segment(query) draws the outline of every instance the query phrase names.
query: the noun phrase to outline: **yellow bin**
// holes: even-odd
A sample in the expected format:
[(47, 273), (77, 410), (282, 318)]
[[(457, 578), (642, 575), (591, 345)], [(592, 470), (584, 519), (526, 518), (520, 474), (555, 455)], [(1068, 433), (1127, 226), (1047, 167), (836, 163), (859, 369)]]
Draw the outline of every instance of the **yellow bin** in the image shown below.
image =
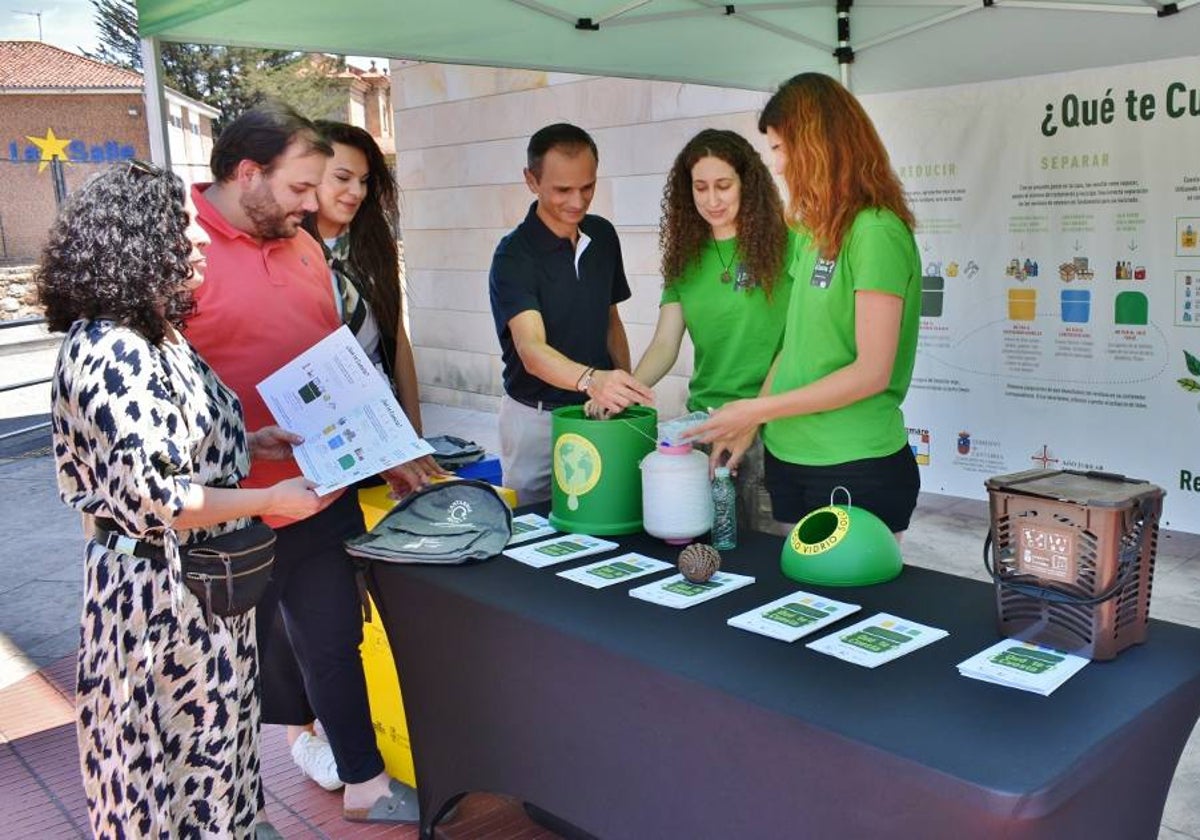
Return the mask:
[[(371, 621), (364, 623), (362, 644), (360, 650), (363, 663), (373, 727), (376, 733), (377, 745), (385, 763), (385, 769), (394, 778), (415, 787), (415, 773), (400, 686), (389, 642), (378, 611), (372, 603)], [(396, 503), (388, 495), (390, 487), (383, 485), (359, 491), (359, 499), (367, 529), (373, 528)], [(516, 503), (516, 493), (509, 488), (497, 487), (499, 493), (512, 508)]]
[(1010, 288), (1008, 292), (1008, 315), (1010, 320), (1019, 321), (1033, 321), (1036, 317), (1037, 290), (1028, 288)]

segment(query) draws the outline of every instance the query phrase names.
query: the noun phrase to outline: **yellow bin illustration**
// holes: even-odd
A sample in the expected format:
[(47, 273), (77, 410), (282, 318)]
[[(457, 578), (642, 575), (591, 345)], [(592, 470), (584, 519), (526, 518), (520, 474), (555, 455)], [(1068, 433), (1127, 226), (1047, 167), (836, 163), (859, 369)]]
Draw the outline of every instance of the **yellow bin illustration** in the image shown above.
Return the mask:
[(1008, 292), (1008, 316), (1010, 320), (1019, 321), (1035, 321), (1036, 313), (1037, 290), (1028, 288), (1010, 288)]

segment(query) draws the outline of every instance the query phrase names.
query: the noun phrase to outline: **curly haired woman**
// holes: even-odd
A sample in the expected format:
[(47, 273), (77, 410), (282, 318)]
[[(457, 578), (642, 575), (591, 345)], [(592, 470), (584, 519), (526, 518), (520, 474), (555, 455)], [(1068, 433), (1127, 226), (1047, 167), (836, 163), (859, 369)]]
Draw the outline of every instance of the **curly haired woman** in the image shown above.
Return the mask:
[(918, 498), (920, 478), (901, 410), (914, 367), (919, 323), (921, 263), (913, 233), (914, 219), (882, 142), (860, 103), (836, 81), (820, 73), (804, 73), (785, 82), (767, 103), (758, 121), (789, 191), (789, 216), (802, 235), (792, 271), (794, 283), (782, 349), (765, 396), (729, 403), (695, 431), (700, 439), (714, 443), (714, 454), (736, 462), (750, 445), (759, 426), (765, 423), (766, 475), (776, 517), (791, 522), (828, 503), (834, 486), (848, 487), (854, 504), (880, 517), (899, 538), (907, 528)]
[[(660, 230), (664, 284), (655, 334), (633, 373), (643, 383), (653, 387), (676, 363), (685, 331), (695, 347), (687, 404), (689, 412), (716, 409), (731, 401), (757, 396), (780, 345), (792, 282), (787, 272), (795, 242), (786, 224), (778, 191), (759, 154), (744, 137), (732, 131), (705, 129), (690, 140), (676, 158), (664, 189)], [(777, 530), (762, 483), (761, 446), (755, 446), (742, 462), (738, 478), (740, 524), (762, 530)]]
[(85, 555), (85, 588), (76, 698), (81, 768), (92, 830), (97, 837), (279, 837), (263, 820), (258, 751), (259, 701), (253, 612), (228, 618), (207, 614), (182, 581), (179, 547), (242, 527), (254, 514), (308, 516), (321, 505), (309, 481), (296, 477), (262, 489), (237, 489), (252, 457), (286, 458), (297, 438), (271, 426), (246, 436), (240, 403), (178, 332), (192, 307), (191, 290), (200, 283), (206, 235), (195, 227), (196, 246), (189, 243), (184, 187), (177, 177), (136, 161), (102, 172), (72, 196), (52, 229), (35, 278), (51, 330), (66, 331), (52, 382), (52, 425), (60, 495), (67, 505), (95, 518)]

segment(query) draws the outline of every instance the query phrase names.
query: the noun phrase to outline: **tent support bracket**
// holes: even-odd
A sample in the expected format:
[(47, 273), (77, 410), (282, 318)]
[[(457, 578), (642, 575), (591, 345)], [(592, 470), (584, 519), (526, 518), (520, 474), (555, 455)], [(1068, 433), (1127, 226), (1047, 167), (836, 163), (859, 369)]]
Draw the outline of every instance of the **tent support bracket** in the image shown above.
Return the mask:
[(171, 169), (170, 150), (167, 132), (167, 111), (165, 101), (160, 41), (158, 37), (141, 38), (140, 47), (143, 68), (144, 88), (145, 116), (148, 129), (151, 161), (157, 166), (166, 170)]

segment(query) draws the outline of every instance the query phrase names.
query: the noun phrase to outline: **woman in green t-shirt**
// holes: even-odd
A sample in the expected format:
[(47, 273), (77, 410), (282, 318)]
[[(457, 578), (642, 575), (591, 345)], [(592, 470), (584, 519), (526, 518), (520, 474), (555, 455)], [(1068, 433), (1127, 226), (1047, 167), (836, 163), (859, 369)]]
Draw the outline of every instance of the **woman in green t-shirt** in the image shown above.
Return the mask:
[(761, 396), (728, 404), (694, 432), (698, 439), (713, 443), (713, 457), (739, 462), (762, 424), (767, 482), (777, 520), (794, 521), (829, 502), (833, 487), (845, 486), (855, 505), (873, 512), (898, 535), (906, 529), (917, 500), (920, 478), (900, 407), (908, 389), (914, 365), (920, 312), (920, 259), (912, 231), (914, 219), (878, 134), (859, 102), (835, 80), (820, 73), (804, 73), (783, 84), (766, 105), (758, 121), (789, 190), (788, 215), (801, 237), (790, 272), (794, 280), (782, 349)]
[[(782, 203), (772, 177), (758, 152), (745, 138), (733, 131), (705, 129), (692, 138), (677, 156), (664, 188), (660, 229), (664, 286), (654, 338), (634, 370), (634, 377), (648, 386), (656, 385), (676, 363), (685, 331), (695, 347), (687, 404), (689, 412), (716, 409), (731, 401), (756, 396), (780, 347), (791, 283), (786, 270), (795, 241), (784, 220)], [(761, 446), (755, 446), (742, 464), (739, 479), (739, 519), (746, 528), (773, 529), (769, 500), (762, 485)]]

